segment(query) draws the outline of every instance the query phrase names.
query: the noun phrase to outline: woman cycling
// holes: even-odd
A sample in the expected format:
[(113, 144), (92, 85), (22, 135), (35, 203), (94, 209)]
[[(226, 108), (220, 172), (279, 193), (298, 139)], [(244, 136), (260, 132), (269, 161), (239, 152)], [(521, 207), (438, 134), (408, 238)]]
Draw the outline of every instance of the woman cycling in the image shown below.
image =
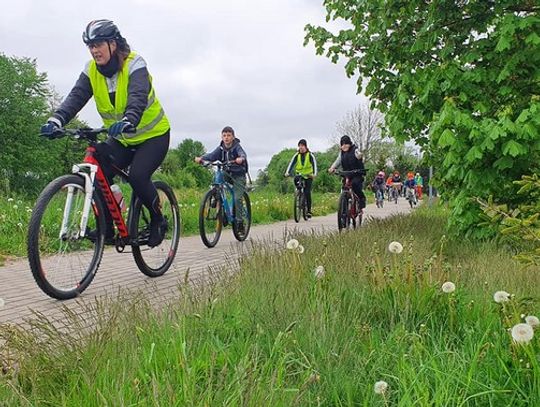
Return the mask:
[[(166, 231), (166, 221), (161, 212), (157, 191), (151, 180), (151, 176), (163, 161), (168, 150), (170, 137), (170, 124), (155, 94), (151, 78), (144, 59), (131, 50), (126, 40), (112, 21), (103, 19), (91, 21), (83, 33), (83, 42), (87, 45), (93, 59), (87, 63), (70, 93), (61, 105), (41, 128), (41, 135), (51, 138), (79, 112), (93, 95), (99, 113), (108, 131), (108, 139), (97, 146), (97, 157), (110, 184), (114, 175), (112, 164), (123, 169), (129, 168), (129, 182), (136, 194), (150, 211), (151, 221), (148, 245), (153, 247), (160, 244)], [(114, 240), (114, 231), (112, 218), (106, 210), (106, 240), (110, 245)], [(90, 231), (89, 237), (95, 236), (95, 231)]]

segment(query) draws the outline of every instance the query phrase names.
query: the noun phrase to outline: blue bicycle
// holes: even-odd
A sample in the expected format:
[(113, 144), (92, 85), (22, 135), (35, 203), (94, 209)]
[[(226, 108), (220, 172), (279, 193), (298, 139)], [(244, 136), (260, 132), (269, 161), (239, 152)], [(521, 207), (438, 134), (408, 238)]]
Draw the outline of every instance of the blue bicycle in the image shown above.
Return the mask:
[(219, 240), (223, 226), (232, 225), (233, 233), (235, 237), (238, 241), (244, 241), (248, 236), (251, 225), (251, 208), (249, 196), (245, 190), (239, 200), (241, 206), (236, 209), (235, 202), (235, 196), (233, 186), (225, 180), (225, 174), (224, 170), (236, 164), (229, 162), (213, 161), (215, 162), (202, 162), (203, 165), (217, 167), (214, 176), (211, 188), (202, 199), (199, 211), (199, 229), (201, 238), (203, 242), (207, 247), (211, 248), (215, 246)]

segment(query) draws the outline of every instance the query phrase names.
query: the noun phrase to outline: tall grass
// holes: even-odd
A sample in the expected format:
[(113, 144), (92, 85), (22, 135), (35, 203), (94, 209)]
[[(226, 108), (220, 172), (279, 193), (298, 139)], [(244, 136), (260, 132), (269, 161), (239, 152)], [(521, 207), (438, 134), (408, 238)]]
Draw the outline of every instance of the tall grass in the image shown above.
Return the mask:
[[(444, 210), (417, 210), (412, 216), (376, 221), (357, 231), (343, 234), (295, 236), (305, 248), (304, 254), (263, 244), (252, 256), (242, 259), (238, 273), (222, 273), (219, 279), (200, 288), (180, 287), (178, 299), (161, 312), (155, 312), (155, 302), (139, 297), (103, 304), (93, 331), (75, 329), (84, 319), (70, 314), (61, 333), (45, 320), (34, 321), (33, 331), (12, 327), (1, 327), (0, 334), (7, 341), (1, 351), (5, 374), (0, 380), (0, 399), (7, 405), (82, 406), (115, 405), (219, 405), (278, 406), (304, 405), (425, 406), (540, 406), (540, 332), (526, 346), (514, 343), (508, 330), (526, 315), (540, 313), (538, 300), (540, 276), (537, 270), (519, 268), (508, 253), (489, 241), (481, 244), (446, 240), (442, 233), (446, 217)], [(494, 303), (493, 292), (503, 289), (515, 295), (507, 303)], [(405, 247), (400, 255), (388, 252), (389, 242), (398, 241)], [(385, 381), (389, 388), (379, 395), (374, 392), (375, 381)], [(447, 293), (440, 288), (446, 280), (455, 283), (455, 291)]]

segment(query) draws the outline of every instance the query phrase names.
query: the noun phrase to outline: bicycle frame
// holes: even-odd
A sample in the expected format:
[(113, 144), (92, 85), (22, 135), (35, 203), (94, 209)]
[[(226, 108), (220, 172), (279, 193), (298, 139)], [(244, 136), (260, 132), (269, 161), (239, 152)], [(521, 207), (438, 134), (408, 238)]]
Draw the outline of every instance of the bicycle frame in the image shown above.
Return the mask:
[[(108, 182), (98, 161), (95, 156), (96, 147), (92, 144), (86, 148), (85, 158), (82, 163), (73, 165), (71, 172), (85, 178), (85, 200), (79, 229), (77, 238), (81, 238), (85, 236), (92, 203), (92, 197), (95, 189), (94, 186), (96, 180), (105, 200), (106, 205), (118, 230), (120, 238), (127, 239), (129, 236), (128, 228), (129, 220), (131, 216), (132, 210), (129, 211), (128, 218), (128, 223), (124, 221), (119, 205), (113, 195)], [(69, 187), (68, 193), (64, 209), (62, 224), (60, 231), (60, 238), (64, 237), (68, 228), (67, 226), (69, 221), (68, 216), (70, 212), (73, 198), (73, 187)], [(128, 175), (120, 169), (114, 168), (122, 177), (127, 178)], [(135, 200), (131, 198), (130, 209), (132, 209)]]
[[(212, 187), (217, 189), (219, 192), (223, 206), (225, 216), (228, 222), (234, 222), (235, 218), (233, 211), (233, 205), (235, 201), (235, 196), (233, 187), (229, 183), (225, 181), (223, 168), (224, 164), (218, 161), (216, 161), (211, 164), (216, 166), (216, 170), (213, 177)], [(230, 204), (226, 192), (230, 193), (232, 199)]]

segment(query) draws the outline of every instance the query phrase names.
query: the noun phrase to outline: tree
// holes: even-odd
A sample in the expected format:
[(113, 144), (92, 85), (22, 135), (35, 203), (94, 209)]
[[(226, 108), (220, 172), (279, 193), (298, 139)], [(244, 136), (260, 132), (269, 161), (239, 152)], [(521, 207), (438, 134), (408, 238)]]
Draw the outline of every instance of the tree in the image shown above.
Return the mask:
[[(203, 155), (205, 151), (204, 145), (200, 142), (188, 138), (183, 140), (176, 148), (169, 150), (165, 159), (160, 169), (168, 176), (167, 179), (174, 186), (179, 188), (184, 187), (205, 187), (210, 184), (212, 177), (211, 172), (207, 169), (193, 162), (195, 157)], [(177, 181), (173, 180), (177, 177)]]
[(382, 142), (381, 127), (385, 118), (380, 111), (371, 108), (365, 104), (357, 106), (354, 110), (347, 112), (345, 116), (336, 124), (336, 128), (339, 135), (336, 141), (343, 135), (349, 135), (353, 141), (362, 151), (367, 160), (370, 159), (372, 150), (377, 144)]
[(399, 140), (413, 140), (425, 150), (438, 170), (438, 182), (453, 206), (450, 224), (454, 231), (485, 236), (485, 230), (473, 227), (479, 222), (481, 210), (473, 197), (487, 198), (492, 195), (497, 202), (515, 205), (517, 197), (512, 181), (531, 171), (537, 171), (540, 148), (540, 23), (538, 2), (529, 0), (472, 0), (468, 1), (438, 0), (427, 2), (420, 0), (388, 0), (382, 7), (380, 2), (344, 0), (324, 0), (328, 20), (345, 20), (349, 26), (335, 34), (323, 27), (306, 26), (306, 43), (313, 41), (318, 54), (324, 54), (336, 62), (342, 57), (346, 59), (345, 72), (350, 76), (359, 74), (358, 91), (364, 91), (372, 99), (372, 107), (379, 109), (385, 116), (385, 133)]

